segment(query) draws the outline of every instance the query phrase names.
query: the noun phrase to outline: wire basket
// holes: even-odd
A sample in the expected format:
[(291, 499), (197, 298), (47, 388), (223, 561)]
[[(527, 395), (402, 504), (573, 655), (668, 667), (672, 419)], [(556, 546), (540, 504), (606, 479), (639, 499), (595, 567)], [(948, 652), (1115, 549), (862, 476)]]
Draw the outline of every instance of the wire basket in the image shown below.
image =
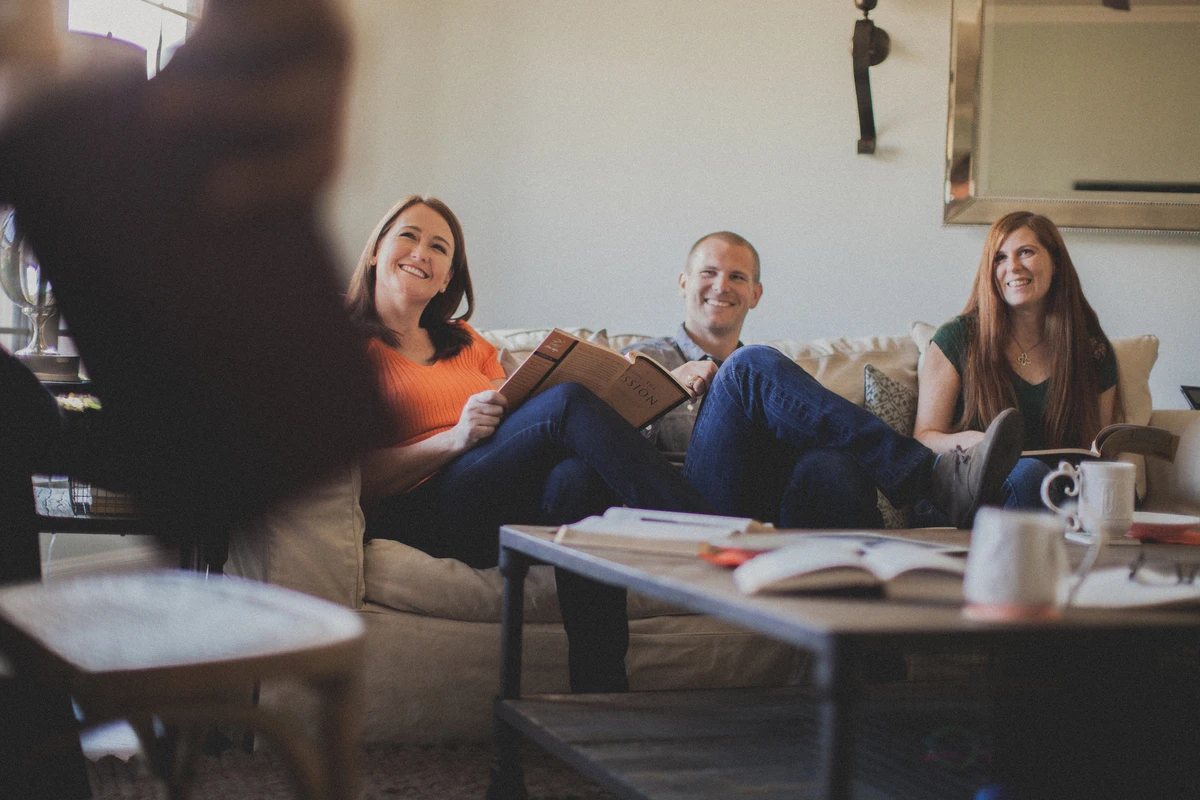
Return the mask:
[(71, 478), (69, 482), (70, 500), (73, 513), (80, 515), (94, 515), (127, 517), (138, 516), (141, 512), (140, 504), (136, 496), (132, 494), (105, 489)]

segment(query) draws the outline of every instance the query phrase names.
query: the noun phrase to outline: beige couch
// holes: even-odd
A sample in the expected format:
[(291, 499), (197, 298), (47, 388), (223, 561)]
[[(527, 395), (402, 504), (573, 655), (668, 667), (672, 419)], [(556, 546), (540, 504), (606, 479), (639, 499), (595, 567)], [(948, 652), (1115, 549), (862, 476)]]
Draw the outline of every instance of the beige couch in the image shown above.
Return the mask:
[[(486, 739), (490, 734), (490, 703), (497, 691), (501, 578), (495, 569), (478, 571), (451, 560), (439, 560), (394, 541), (362, 542), (364, 522), (358, 503), (359, 478), (356, 469), (349, 469), (297, 500), (283, 504), (234, 535), (226, 571), (297, 589), (359, 610), (368, 631), (366, 740), (425, 742)], [(770, 684), (802, 680), (807, 659), (797, 652), (711, 619), (690, 615), (634, 595), (630, 600), (631, 642), (628, 664), (633, 689)], [(1200, 447), (1200, 412), (1151, 411), (1148, 376), (1157, 354), (1157, 339), (1149, 336), (1115, 341), (1130, 420), (1168, 427), (1184, 436), (1176, 464), (1151, 463), (1147, 470), (1146, 507), (1159, 510), (1200, 511)], [(828, 387), (857, 403), (864, 403), (864, 369), (869, 363), (886, 375), (896, 392), (915, 395), (918, 355), (933, 329), (917, 324), (912, 334), (812, 341), (771, 341)], [(550, 568), (538, 567), (527, 580), (523, 686), (525, 691), (567, 691), (565, 645)], [(523, 358), (549, 331), (483, 331), (511, 364)], [(575, 331), (617, 348), (642, 337)], [(286, 688), (266, 688), (288, 702)]]

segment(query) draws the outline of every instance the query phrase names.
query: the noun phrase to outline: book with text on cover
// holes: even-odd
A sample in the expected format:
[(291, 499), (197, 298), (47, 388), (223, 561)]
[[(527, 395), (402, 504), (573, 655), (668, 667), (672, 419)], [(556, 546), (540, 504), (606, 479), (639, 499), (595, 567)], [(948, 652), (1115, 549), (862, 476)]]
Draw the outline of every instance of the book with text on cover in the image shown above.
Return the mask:
[(757, 555), (734, 569), (731, 575), (737, 588), (745, 594), (861, 590), (877, 591), (890, 598), (961, 602), (963, 577), (965, 570), (965, 549), (947, 547), (868, 534), (844, 535), (813, 535), (789, 545)]
[(578, 382), (604, 400), (634, 427), (640, 428), (655, 421), (688, 398), (690, 393), (668, 370), (646, 355), (635, 352), (626, 356), (572, 335), (560, 329), (554, 329), (538, 347), (505, 382), (498, 391), (509, 400), (510, 410), (514, 410), (527, 399), (558, 384), (569, 382)]
[(1116, 423), (1105, 427), (1097, 435), (1091, 448), (1055, 448), (1023, 451), (1021, 456), (1038, 458), (1050, 462), (1055, 462), (1061, 458), (1077, 461), (1083, 459), (1114, 459), (1121, 454), (1131, 454), (1153, 456), (1173, 461), (1179, 442), (1179, 436), (1165, 429), (1127, 423)]
[(772, 526), (746, 518), (619, 507), (612, 507), (601, 516), (592, 516), (559, 528), (554, 539), (556, 543), (585, 547), (615, 549), (647, 553), (696, 556), (707, 541), (750, 532), (772, 530)]

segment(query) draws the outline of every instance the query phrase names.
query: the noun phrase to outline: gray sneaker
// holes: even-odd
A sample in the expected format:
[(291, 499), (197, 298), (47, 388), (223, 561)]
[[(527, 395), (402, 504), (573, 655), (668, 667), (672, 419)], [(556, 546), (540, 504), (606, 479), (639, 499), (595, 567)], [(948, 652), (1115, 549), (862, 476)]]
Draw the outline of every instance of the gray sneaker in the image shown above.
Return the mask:
[(959, 529), (970, 529), (977, 509), (984, 504), (994, 504), (999, 501), (1004, 481), (1020, 457), (1024, 438), (1023, 418), (1018, 410), (1010, 408), (1001, 412), (987, 428), (983, 440), (966, 450), (959, 447), (938, 457), (932, 469), (931, 482), (931, 500), (949, 516), (952, 524)]

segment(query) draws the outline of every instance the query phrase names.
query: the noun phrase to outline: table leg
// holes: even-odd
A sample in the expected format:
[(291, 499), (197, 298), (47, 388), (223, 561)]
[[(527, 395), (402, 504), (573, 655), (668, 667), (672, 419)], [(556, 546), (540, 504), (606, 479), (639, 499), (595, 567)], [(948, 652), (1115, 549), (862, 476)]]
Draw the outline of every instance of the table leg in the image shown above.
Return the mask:
[(322, 731), (321, 742), (325, 784), (322, 788), (325, 800), (358, 800), (360, 776), (359, 751), (361, 744), (363, 708), (363, 688), (360, 668), (356, 666), (351, 672), (326, 679), (317, 686), (322, 698)]
[(858, 690), (855, 659), (850, 645), (836, 640), (824, 651), (818, 654), (815, 678), (816, 688), (820, 694), (821, 744), (819, 766), (825, 796), (831, 800), (848, 800), (852, 794), (854, 759), (853, 721)]
[[(524, 582), (530, 565), (528, 557), (501, 547), (499, 562), (500, 571), (504, 580), (502, 600), (500, 684), (498, 702), (520, 698), (522, 647)], [(496, 714), (493, 724), (494, 730), (495, 761), (487, 794), (488, 800), (522, 800), (527, 797), (520, 755), (520, 733)]]

